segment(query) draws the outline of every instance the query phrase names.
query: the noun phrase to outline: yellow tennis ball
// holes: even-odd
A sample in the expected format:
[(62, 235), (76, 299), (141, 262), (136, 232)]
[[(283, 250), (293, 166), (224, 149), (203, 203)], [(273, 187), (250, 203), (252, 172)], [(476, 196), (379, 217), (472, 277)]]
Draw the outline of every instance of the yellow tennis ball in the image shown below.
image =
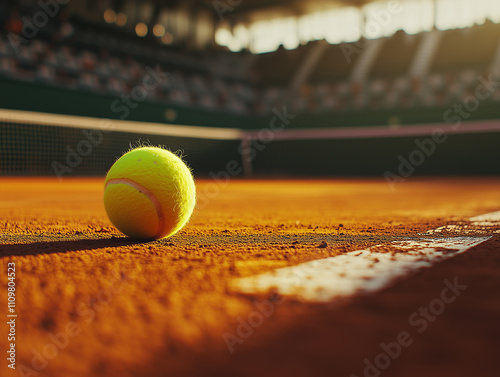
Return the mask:
[(164, 149), (156, 147), (140, 147), (125, 154), (114, 163), (107, 174), (105, 182), (104, 203), (109, 218), (116, 228), (129, 237), (136, 239), (158, 239), (172, 236), (187, 224), (195, 207), (196, 199), (196, 187), (191, 172), (184, 162), (176, 155)]

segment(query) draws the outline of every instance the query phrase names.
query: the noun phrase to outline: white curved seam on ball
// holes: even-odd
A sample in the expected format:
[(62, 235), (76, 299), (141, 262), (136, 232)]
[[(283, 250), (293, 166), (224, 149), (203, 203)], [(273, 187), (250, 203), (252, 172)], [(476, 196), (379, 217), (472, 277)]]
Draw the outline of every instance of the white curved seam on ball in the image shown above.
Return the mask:
[(128, 185), (134, 188), (146, 196), (151, 202), (155, 208), (158, 218), (159, 223), (158, 226), (158, 230), (154, 238), (160, 238), (165, 226), (164, 222), (165, 222), (163, 211), (160, 203), (153, 193), (145, 187), (134, 181), (130, 179), (124, 178), (116, 178), (114, 179), (110, 179), (106, 184), (105, 189), (110, 185), (123, 184)]

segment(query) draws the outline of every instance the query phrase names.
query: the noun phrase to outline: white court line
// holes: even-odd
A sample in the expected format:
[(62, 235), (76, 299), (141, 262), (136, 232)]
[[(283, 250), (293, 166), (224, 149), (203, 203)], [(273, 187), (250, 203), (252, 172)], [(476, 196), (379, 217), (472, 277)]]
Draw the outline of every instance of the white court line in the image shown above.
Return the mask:
[[(234, 287), (242, 293), (264, 293), (272, 289), (279, 294), (293, 296), (303, 301), (328, 302), (339, 297), (352, 295), (356, 293), (367, 293), (376, 291), (388, 286), (398, 278), (409, 274), (420, 268), (429, 266), (464, 252), (477, 245), (491, 238), (491, 236), (461, 237), (436, 238), (427, 238), (419, 240), (395, 241), (386, 246), (382, 245), (372, 247), (368, 249), (350, 252), (339, 256), (316, 260), (295, 266), (278, 269), (268, 273), (235, 280)], [(493, 225), (500, 225), (500, 211), (489, 214), (470, 218), (471, 225), (487, 223)], [(383, 247), (386, 252), (376, 251)]]
[(473, 224), (473, 225), (480, 226), (492, 226), (500, 224), (500, 211), (492, 213), (491, 213), (474, 217), (469, 219)]

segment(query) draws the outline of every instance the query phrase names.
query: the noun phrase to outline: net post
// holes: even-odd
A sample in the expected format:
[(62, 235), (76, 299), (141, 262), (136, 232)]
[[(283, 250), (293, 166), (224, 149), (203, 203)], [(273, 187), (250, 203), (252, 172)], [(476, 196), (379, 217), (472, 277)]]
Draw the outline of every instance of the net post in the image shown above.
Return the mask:
[(247, 177), (251, 176), (253, 173), (252, 165), (251, 160), (251, 138), (247, 136), (244, 136), (241, 140), (240, 148), (241, 152), (243, 168), (244, 176)]

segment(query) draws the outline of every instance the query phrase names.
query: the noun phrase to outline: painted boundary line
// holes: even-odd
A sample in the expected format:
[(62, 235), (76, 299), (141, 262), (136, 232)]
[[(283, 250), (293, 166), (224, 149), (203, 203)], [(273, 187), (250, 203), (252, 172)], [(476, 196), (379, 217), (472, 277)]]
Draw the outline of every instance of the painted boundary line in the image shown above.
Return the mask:
[[(268, 273), (235, 280), (233, 287), (240, 292), (251, 294), (264, 293), (271, 290), (282, 295), (295, 297), (301, 301), (329, 302), (337, 298), (366, 293), (374, 292), (390, 285), (399, 278), (412, 273), (423, 267), (428, 267), (466, 251), (490, 239), (493, 236), (456, 236), (444, 238), (432, 238), (426, 234), (419, 240), (395, 241), (387, 245), (379, 245), (363, 250), (353, 251), (339, 256), (316, 260), (295, 266), (278, 269)], [(489, 214), (469, 218), (470, 226), (491, 226), (500, 225), (500, 211)], [(447, 228), (449, 232), (454, 228)]]

